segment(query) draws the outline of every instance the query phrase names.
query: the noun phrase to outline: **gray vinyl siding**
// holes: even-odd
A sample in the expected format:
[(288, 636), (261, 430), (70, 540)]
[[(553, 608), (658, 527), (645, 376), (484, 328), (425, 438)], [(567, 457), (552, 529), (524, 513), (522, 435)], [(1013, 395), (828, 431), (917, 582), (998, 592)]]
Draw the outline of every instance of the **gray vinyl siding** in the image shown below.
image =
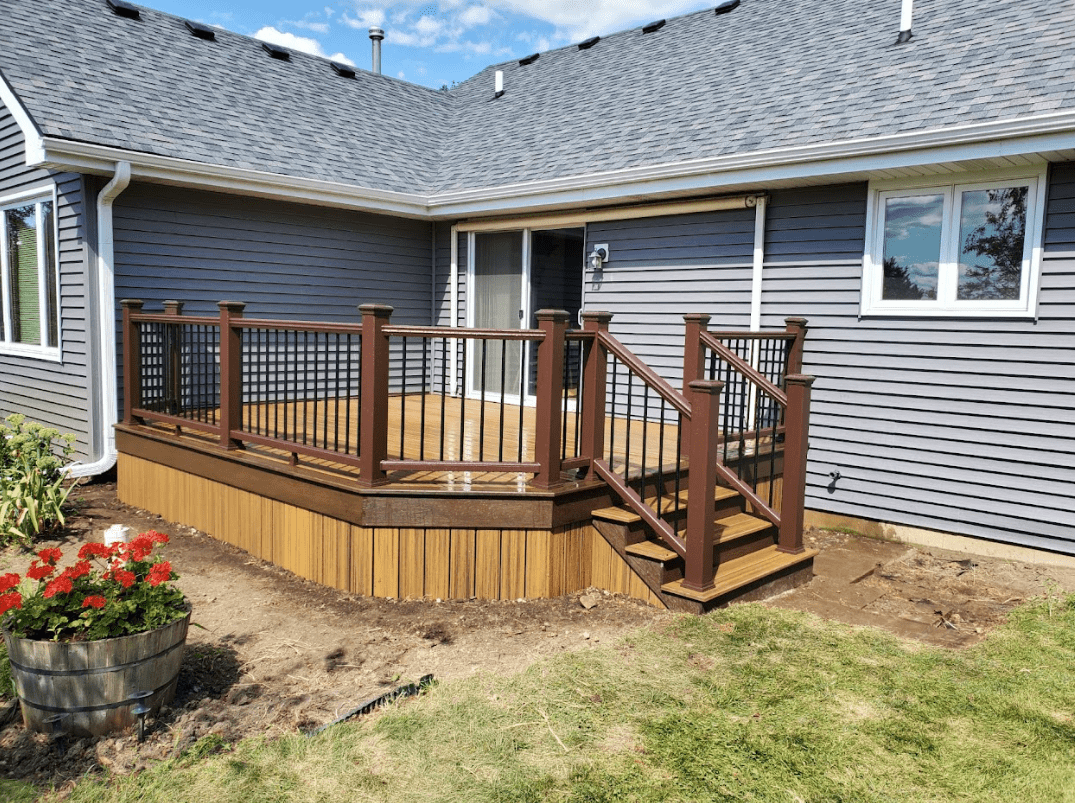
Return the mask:
[(92, 350), (87, 340), (87, 249), (85, 241), (87, 229), (86, 194), (83, 179), (79, 174), (58, 173), (26, 168), (24, 138), (9, 110), (0, 103), (0, 198), (25, 190), (56, 186), (60, 276), (59, 287), (61, 362), (0, 354), (0, 417), (15, 412), (24, 413), (27, 417), (76, 436), (75, 449), (77, 460), (93, 455), (93, 426), (89, 412), (89, 366)]
[(588, 268), (584, 285), (584, 309), (614, 313), (609, 330), (644, 361), (678, 387), (681, 383), (683, 352), (684, 313), (706, 313), (712, 316), (711, 328), (744, 329), (749, 326), (755, 219), (754, 208), (643, 219), (592, 223), (587, 226), (587, 255), (596, 244), (609, 244), (609, 258), (597, 283)]
[[(355, 323), (361, 320), (357, 307), (368, 302), (393, 306), (392, 323), (428, 326), (431, 316), (431, 224), (427, 222), (154, 185), (133, 184), (115, 203), (116, 298), (142, 298), (146, 311), (160, 311), (163, 300), (183, 300), (185, 314), (217, 315), (219, 300), (246, 302), (245, 317)], [(397, 382), (400, 371), (398, 349), (394, 349), (393, 374)]]
[[(819, 510), (1075, 554), (1075, 333), (1075, 166), (1065, 164), (1052, 167), (1044, 239), (1044, 254), (1037, 321), (948, 317), (904, 319), (859, 316), (867, 188), (862, 184), (774, 192), (768, 209), (762, 326), (781, 326), (784, 316), (801, 315), (811, 320), (803, 369), (816, 377), (813, 396), (807, 506)], [(834, 483), (829, 472), (841, 474)]]

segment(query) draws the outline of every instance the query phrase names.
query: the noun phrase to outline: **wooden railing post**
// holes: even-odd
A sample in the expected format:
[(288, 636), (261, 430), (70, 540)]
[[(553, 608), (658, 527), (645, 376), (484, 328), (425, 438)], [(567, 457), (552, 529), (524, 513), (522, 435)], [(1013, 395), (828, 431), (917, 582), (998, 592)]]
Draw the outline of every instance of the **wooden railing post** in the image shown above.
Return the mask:
[(143, 301), (134, 299), (124, 299), (120, 302), (122, 310), (123, 380), (123, 404), (124, 422), (131, 425), (144, 423), (140, 417), (133, 415), (132, 410), (141, 404), (141, 332), (140, 325), (130, 321), (131, 315), (142, 313)]
[(240, 428), (242, 407), (242, 331), (231, 324), (233, 320), (242, 317), (246, 304), (241, 302), (220, 301), (218, 305), (220, 312), (220, 413), (219, 426), (221, 447), (228, 450), (242, 448), (242, 443), (232, 437), (232, 431)]
[[(164, 393), (165, 411), (174, 415), (180, 414), (181, 406), (181, 331), (178, 338), (175, 326), (168, 326), (164, 330), (164, 352), (166, 356), (164, 384)], [(181, 316), (184, 303), (176, 300), (165, 300), (163, 304), (165, 314), (171, 316)]]
[(579, 456), (591, 461), (603, 458), (604, 444), (606, 386), (607, 378), (607, 351), (599, 341), (600, 332), (608, 330), (613, 313), (596, 311), (585, 311), (581, 314), (584, 331), (594, 333), (594, 339), (585, 346), (582, 383), (583, 390), (581, 431)]
[(363, 487), (373, 487), (385, 483), (387, 479), (381, 464), (387, 458), (390, 342), (383, 329), (390, 323), (393, 307), (379, 304), (364, 304), (359, 307), (362, 317), (362, 328), (360, 382), (361, 428), (359, 435), (359, 453), (360, 473), (358, 484)]
[[(684, 350), (682, 386), (683, 395), (689, 397), (689, 386), (692, 381), (704, 378), (704, 372), (705, 350), (702, 345), (700, 338), (701, 333), (707, 330), (711, 317), (703, 313), (691, 313), (683, 316), (685, 323)], [(689, 419), (684, 418), (681, 424), (683, 443), (689, 443), (691, 435), (691, 424)]]
[(570, 317), (568, 311), (544, 309), (536, 313), (539, 328), (546, 334), (538, 349), (538, 359), (536, 393), (535, 460), (540, 466), (539, 471), (531, 483), (537, 488), (551, 488), (561, 485), (561, 432), (563, 389), (563, 369), (565, 346), (565, 335)]
[(784, 445), (783, 478), (778, 545), (778, 551), (795, 554), (803, 552), (803, 531), (811, 390), (815, 377), (793, 374), (786, 377), (787, 398), (786, 429)]
[(785, 376), (801, 374), (802, 368), (805, 336), (808, 330), (806, 318), (798, 317), (790, 317), (785, 319), (786, 331), (796, 336), (789, 350)]
[(693, 380), (687, 388), (691, 405), (692, 438), (687, 442), (688, 466), (688, 489), (686, 542), (687, 552), (685, 560), (683, 585), (691, 590), (706, 591), (714, 586), (715, 567), (714, 562), (715, 519), (714, 504), (717, 475), (718, 430), (720, 395), (725, 383), (711, 380)]

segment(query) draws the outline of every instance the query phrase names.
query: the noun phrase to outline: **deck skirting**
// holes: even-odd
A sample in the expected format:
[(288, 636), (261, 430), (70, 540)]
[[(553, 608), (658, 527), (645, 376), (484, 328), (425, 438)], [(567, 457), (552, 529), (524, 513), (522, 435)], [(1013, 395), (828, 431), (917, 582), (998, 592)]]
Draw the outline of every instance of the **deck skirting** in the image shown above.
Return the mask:
[[(556, 524), (546, 529), (510, 529), (364, 526), (287, 501), (280, 501), (250, 490), (136, 456), (121, 453), (118, 463), (118, 490), (120, 501), (197, 529), (304, 578), (350, 593), (383, 598), (495, 599), (507, 600), (557, 597), (592, 586), (631, 596), (661, 608), (665, 606), (595, 529), (587, 515), (582, 521)], [(396, 498), (395, 504), (406, 505), (406, 499)]]

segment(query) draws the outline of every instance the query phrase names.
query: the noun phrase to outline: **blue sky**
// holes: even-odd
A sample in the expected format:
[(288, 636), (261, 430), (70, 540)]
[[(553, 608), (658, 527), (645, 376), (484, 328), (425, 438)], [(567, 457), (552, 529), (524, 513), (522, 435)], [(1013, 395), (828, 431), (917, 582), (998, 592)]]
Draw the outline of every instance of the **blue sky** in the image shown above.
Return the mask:
[(671, 17), (715, 5), (715, 1), (667, 0), (644, 2), (636, 0), (479, 0), (296, 0), (134, 0), (140, 4), (308, 52), (348, 61), (368, 70), (370, 66), (370, 45), (367, 29), (377, 24), (386, 30), (382, 59), (383, 73), (435, 88), (468, 79), (485, 66), (667, 17)]

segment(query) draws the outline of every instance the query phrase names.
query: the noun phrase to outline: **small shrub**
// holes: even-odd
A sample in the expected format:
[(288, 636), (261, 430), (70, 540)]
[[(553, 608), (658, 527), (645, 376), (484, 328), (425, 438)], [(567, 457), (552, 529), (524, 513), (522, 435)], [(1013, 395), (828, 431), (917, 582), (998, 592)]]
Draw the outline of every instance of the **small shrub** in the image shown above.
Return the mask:
[(15, 698), (15, 691), (13, 679), (11, 673), (10, 661), (8, 655), (5, 643), (0, 639), (0, 701)]
[(68, 478), (64, 468), (70, 460), (74, 437), (26, 420), (21, 414), (9, 415), (0, 426), (0, 543), (13, 542), (29, 545), (34, 539), (48, 534), (65, 524), (64, 507), (75, 483)]

